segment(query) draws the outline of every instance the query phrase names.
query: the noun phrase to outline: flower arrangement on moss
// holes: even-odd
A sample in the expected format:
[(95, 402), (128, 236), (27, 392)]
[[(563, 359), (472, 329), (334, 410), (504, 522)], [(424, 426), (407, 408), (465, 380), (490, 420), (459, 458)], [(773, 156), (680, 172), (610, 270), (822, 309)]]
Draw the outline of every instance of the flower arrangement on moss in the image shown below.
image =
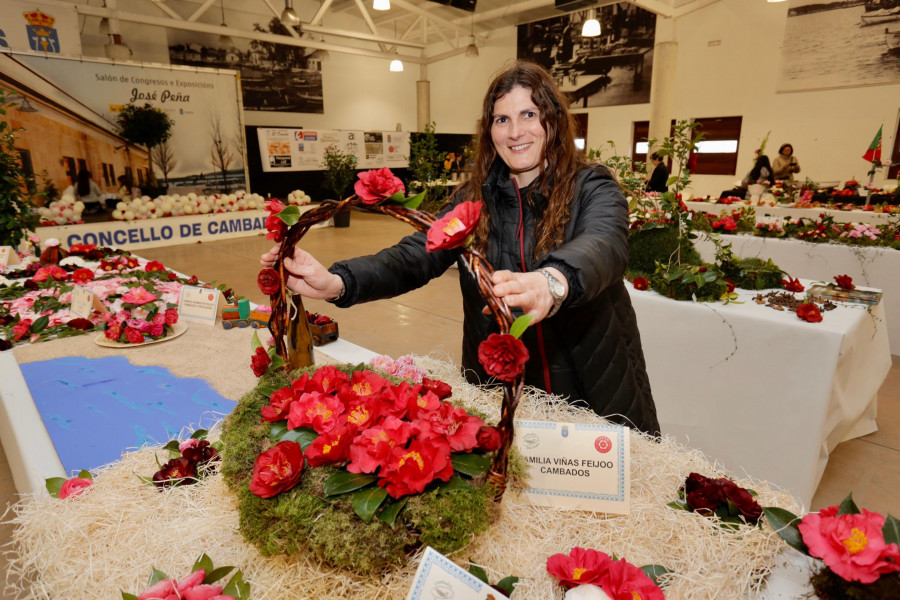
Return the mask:
[(93, 478), (90, 472), (86, 470), (81, 470), (76, 476), (69, 478), (57, 477), (45, 479), (45, 486), (49, 494), (54, 498), (64, 499), (82, 494), (85, 491), (93, 484)]
[(220, 459), (222, 445), (220, 441), (212, 443), (206, 440), (209, 431), (201, 428), (192, 433), (191, 437), (185, 441), (171, 440), (161, 448), (169, 453), (169, 461), (160, 465), (157, 457), (157, 464), (160, 468), (150, 478), (140, 477), (143, 482), (156, 486), (160, 490), (172, 487), (193, 484), (199, 481), (211, 473)]
[[(244, 581), (242, 572), (230, 566), (215, 567), (212, 559), (204, 553), (195, 561), (190, 574), (179, 580), (170, 577), (160, 570), (153, 568), (146, 589), (138, 595), (122, 592), (122, 600), (250, 600), (250, 584)], [(216, 585), (233, 571), (235, 571), (224, 586)]]
[(732, 480), (725, 478), (711, 478), (692, 472), (687, 477), (684, 484), (678, 491), (679, 499), (668, 504), (672, 508), (694, 512), (706, 516), (715, 516), (723, 525), (731, 527), (743, 524), (756, 525), (763, 513), (763, 509), (755, 500), (756, 493), (752, 490), (740, 487)]
[(784, 509), (772, 507), (764, 509), (767, 521), (789, 545), (803, 554), (819, 559), (823, 562), (822, 568), (812, 576), (810, 581), (817, 596), (823, 600), (850, 598), (862, 600), (875, 599), (897, 599), (900, 594), (900, 520), (858, 508), (850, 494), (841, 504), (799, 517)]
[(121, 296), (120, 307), (118, 311), (103, 313), (104, 334), (107, 339), (121, 343), (138, 344), (151, 339), (160, 339), (172, 333), (172, 326), (178, 322), (177, 305), (160, 300), (159, 296), (140, 285), (131, 288)]
[(559, 580), (560, 585), (569, 591), (566, 595), (567, 600), (577, 598), (593, 598), (597, 600), (664, 600), (664, 595), (657, 582), (658, 578), (669, 571), (658, 565), (650, 565), (640, 568), (626, 561), (596, 550), (574, 547), (569, 554), (554, 554), (547, 559), (547, 572)]

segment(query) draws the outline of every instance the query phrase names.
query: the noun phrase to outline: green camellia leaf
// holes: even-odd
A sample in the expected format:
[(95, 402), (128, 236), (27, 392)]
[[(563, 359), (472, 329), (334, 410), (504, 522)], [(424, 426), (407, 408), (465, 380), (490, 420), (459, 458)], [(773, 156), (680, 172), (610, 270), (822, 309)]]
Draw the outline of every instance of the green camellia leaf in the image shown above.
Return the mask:
[(888, 544), (894, 543), (900, 545), (900, 521), (891, 515), (887, 515), (883, 529), (883, 535), (885, 543)]
[(324, 485), (324, 492), (327, 497), (331, 497), (357, 490), (377, 480), (377, 477), (373, 475), (351, 473), (346, 471), (340, 471), (328, 479)]
[(524, 315), (517, 318), (512, 324), (510, 328), (510, 335), (517, 339), (521, 337), (521, 336), (530, 324), (533, 319), (533, 315)]
[(789, 545), (804, 554), (809, 555), (808, 549), (806, 545), (803, 541), (798, 526), (801, 519), (789, 511), (778, 507), (764, 507), (763, 511), (768, 522), (780, 537)]
[(280, 387), (269, 385), (260, 385), (255, 389), (259, 394), (265, 397), (270, 397), (273, 392), (281, 388)]
[(293, 441), (298, 443), (304, 451), (315, 441), (319, 434), (310, 428), (296, 428), (298, 429), (288, 430), (279, 437), (278, 441)]
[(673, 185), (677, 180), (678, 182), (678, 177), (673, 175), (668, 178), (667, 181), (666, 185), (669, 186)]
[(251, 348), (254, 352), (258, 348), (263, 347), (256, 330), (254, 330), (251, 341)]
[(646, 565), (641, 567), (641, 570), (659, 587), (659, 577), (668, 573), (671, 573), (672, 571), (660, 565), (650, 564), (652, 565)]
[(205, 429), (198, 429), (191, 434), (190, 439), (196, 439), (201, 440), (205, 439), (209, 432)]
[(175, 451), (180, 454), (179, 447), (180, 445), (178, 440), (173, 439), (166, 443), (162, 448), (162, 449), (170, 452)]
[(93, 479), (92, 475), (89, 471), (85, 470), (81, 470), (77, 475), (78, 478), (87, 479), (92, 481)]
[(489, 579), (487, 574), (484, 568), (480, 566), (470, 562), (468, 570), (470, 574), (471, 574), (486, 584), (490, 585)]
[(486, 473), (490, 465), (490, 460), (482, 455), (476, 454), (452, 454), (451, 459), (455, 470), (467, 476), (474, 477)]
[[(206, 584), (211, 584), (224, 578), (228, 573), (235, 568), (232, 566), (220, 566), (222, 567), (206, 569), (206, 574), (203, 583)], [(210, 568), (212, 564), (210, 560)]]
[(361, 489), (354, 494), (351, 503), (354, 511), (365, 523), (369, 523), (377, 511), (388, 495), (386, 490), (378, 486), (372, 486)]
[(284, 420), (273, 423), (270, 428), (269, 435), (270, 439), (275, 442), (280, 441), (285, 432), (288, 431), (287, 426), (287, 422), (288, 421)]
[(49, 315), (43, 315), (34, 321), (28, 330), (32, 333), (39, 333), (45, 329), (49, 323)]
[(687, 506), (686, 502), (680, 501), (672, 501), (666, 505), (670, 507), (678, 510), (682, 510), (690, 512), (690, 508)]
[(167, 574), (159, 570), (154, 567), (149, 578), (148, 583), (148, 588), (163, 580), (168, 578)]
[(846, 514), (859, 514), (860, 510), (859, 509), (853, 500), (851, 492), (841, 503), (838, 509), (837, 514), (838, 516)]
[(295, 225), (299, 220), (301, 214), (298, 206), (294, 205), (290, 205), (275, 215), (289, 227)]
[(520, 579), (518, 576), (509, 576), (500, 580), (494, 587), (499, 589), (507, 596), (511, 596)]
[(471, 487), (458, 475), (454, 474), (449, 481), (440, 484), (438, 488), (438, 493), (468, 489)]
[(227, 595), (232, 597), (236, 600), (250, 600), (250, 585), (243, 580), (242, 573), (239, 569), (232, 577), (223, 589), (222, 591), (222, 595)]
[(403, 191), (398, 191), (390, 196), (385, 198), (383, 201), (396, 203), (401, 204), (405, 201), (405, 197)]
[(282, 357), (276, 354), (270, 357), (272, 361), (269, 366), (267, 370), (272, 370), (280, 368), (286, 364)]
[[(203, 569), (207, 575), (214, 569), (214, 565), (212, 559), (207, 555), (204, 552), (195, 562), (191, 570), (192, 573), (198, 570)], [(210, 583), (205, 577), (204, 583)]]
[(54, 477), (45, 479), (45, 486), (48, 491), (52, 497), (58, 498), (62, 485), (66, 482), (66, 478), (60, 477)]
[(423, 191), (400, 202), (401, 205), (407, 208), (412, 209), (417, 209), (421, 204), (425, 198), (426, 192)]
[(138, 596), (129, 593), (123, 592), (121, 592), (122, 598), (122, 600), (138, 600)]
[(408, 500), (408, 497), (404, 497), (396, 501), (390, 500), (377, 516), (378, 519), (393, 528), (395, 525), (397, 517), (400, 512), (405, 506)]

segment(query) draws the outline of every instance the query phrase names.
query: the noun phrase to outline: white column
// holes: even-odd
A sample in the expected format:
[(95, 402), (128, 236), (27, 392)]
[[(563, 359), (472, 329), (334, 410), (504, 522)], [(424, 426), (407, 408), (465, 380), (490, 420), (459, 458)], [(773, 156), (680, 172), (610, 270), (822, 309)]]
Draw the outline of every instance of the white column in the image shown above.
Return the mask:
[[(652, 139), (661, 140), (670, 135), (670, 129), (673, 116), (673, 100), (676, 77), (678, 44), (675, 40), (674, 21), (670, 18), (658, 16), (654, 49), (654, 58), (651, 83), (651, 112), (648, 137)], [(649, 155), (655, 148), (649, 148), (647, 165), (650, 166)]]
[(424, 132), (426, 126), (431, 122), (430, 111), (430, 81), (426, 80), (420, 80), (416, 82), (417, 100), (417, 131)]

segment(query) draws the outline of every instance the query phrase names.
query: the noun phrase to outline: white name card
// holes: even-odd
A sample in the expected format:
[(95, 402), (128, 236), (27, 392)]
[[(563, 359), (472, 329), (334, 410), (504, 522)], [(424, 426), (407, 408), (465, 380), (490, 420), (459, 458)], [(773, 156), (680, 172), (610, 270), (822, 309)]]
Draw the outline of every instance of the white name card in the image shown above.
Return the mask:
[(427, 546), (415, 575), (407, 600), (484, 600), (489, 597), (498, 600), (509, 600), (505, 596), (432, 548)]
[(94, 310), (102, 313), (108, 310), (94, 293), (80, 286), (74, 286), (72, 292), (72, 298), (69, 311), (77, 317), (84, 318), (89, 318)]
[(630, 436), (627, 428), (617, 425), (585, 424), (516, 420), (515, 425), (515, 442), (528, 467), (528, 488), (523, 492), (534, 505), (575, 510), (584, 510), (627, 515), (630, 511)]
[(756, 217), (757, 225), (761, 224), (777, 226), (779, 228), (783, 228), (783, 223), (784, 217), (780, 216), (770, 215), (762, 215)]
[(0, 270), (5, 267), (19, 264), (18, 256), (14, 249), (10, 246), (0, 246)]
[(216, 289), (210, 289), (186, 285), (182, 287), (178, 306), (179, 320), (185, 320), (214, 325), (216, 321), (220, 291)]

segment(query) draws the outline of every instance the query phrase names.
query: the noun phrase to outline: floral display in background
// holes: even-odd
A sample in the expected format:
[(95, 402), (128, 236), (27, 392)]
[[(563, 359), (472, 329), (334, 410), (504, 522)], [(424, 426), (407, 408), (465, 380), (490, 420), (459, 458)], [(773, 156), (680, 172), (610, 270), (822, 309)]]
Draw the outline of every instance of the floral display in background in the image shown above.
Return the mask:
[[(195, 561), (190, 574), (179, 580), (170, 577), (160, 570), (153, 568), (146, 589), (138, 595), (122, 592), (122, 600), (250, 600), (250, 584), (244, 581), (242, 572), (230, 566), (215, 567), (212, 559), (204, 553)], [(235, 571), (224, 585), (216, 585), (227, 577), (231, 571)]]
[(565, 600), (664, 600), (664, 595), (658, 583), (660, 577), (670, 571), (659, 565), (650, 565), (640, 568), (622, 559), (618, 559), (600, 551), (575, 547), (567, 554), (554, 554), (547, 559), (547, 570), (549, 574), (558, 579), (561, 586), (568, 590)]

